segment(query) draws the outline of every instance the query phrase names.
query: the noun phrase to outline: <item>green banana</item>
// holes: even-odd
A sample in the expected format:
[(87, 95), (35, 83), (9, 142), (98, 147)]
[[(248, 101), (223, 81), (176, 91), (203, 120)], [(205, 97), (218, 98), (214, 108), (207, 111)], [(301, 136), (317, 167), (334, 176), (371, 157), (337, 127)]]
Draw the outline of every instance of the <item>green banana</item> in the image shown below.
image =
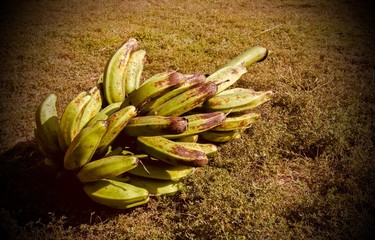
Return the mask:
[(226, 114), (218, 111), (219, 112), (204, 113), (200, 113), (188, 115), (184, 116), (185, 120), (186, 118), (188, 122), (188, 128), (185, 132), (178, 134), (173, 134), (161, 135), (164, 137), (170, 139), (177, 139), (183, 137), (194, 135), (195, 135), (201, 132), (206, 131), (215, 127), (221, 124), (225, 121), (226, 117)]
[(49, 94), (40, 104), (37, 108), (35, 115), (35, 119), (36, 127), (35, 134), (37, 139), (39, 143), (43, 145), (43, 149), (48, 152), (53, 154), (54, 153), (60, 153), (61, 151), (59, 144), (58, 135), (59, 122), (56, 107), (57, 96), (54, 94)]
[(124, 73), (125, 81), (125, 89), (126, 95), (130, 94), (133, 91), (139, 87), (141, 83), (141, 79), (145, 61), (146, 61), (146, 51), (141, 49), (141, 50), (134, 51), (131, 55), (129, 61), (127, 65)]
[(100, 154), (104, 154), (110, 145), (125, 127), (129, 120), (137, 115), (137, 111), (135, 107), (130, 105), (115, 112), (108, 117), (107, 121), (108, 125), (108, 129), (107, 131), (102, 138), (97, 149), (97, 153)]
[(89, 102), (86, 106), (83, 112), (78, 128), (81, 129), (94, 117), (100, 112), (102, 105), (102, 98), (101, 93), (98, 87), (99, 86), (93, 86), (88, 92), (91, 96), (91, 98)]
[(214, 131), (226, 131), (237, 130), (241, 130), (246, 128), (253, 123), (255, 123), (260, 118), (260, 114), (256, 113), (244, 113), (239, 115), (233, 116), (227, 116), (224, 122), (220, 125), (212, 129)]
[(201, 137), (207, 141), (217, 143), (224, 143), (235, 139), (239, 139), (241, 137), (241, 133), (235, 130), (229, 131), (216, 131), (208, 130), (210, 131), (206, 131), (199, 134), (200, 136)]
[(217, 93), (219, 93), (223, 91), (229, 87), (237, 82), (243, 74), (245, 74), (247, 71), (246, 67), (245, 67), (241, 65), (233, 65), (235, 66), (230, 66), (219, 69), (207, 77), (206, 80), (207, 82), (211, 81), (217, 84), (218, 84), (218, 88)]
[(236, 57), (231, 60), (222, 67), (225, 67), (238, 65), (242, 65), (246, 67), (247, 67), (253, 64), (253, 63), (260, 62), (266, 59), (268, 55), (268, 51), (266, 48), (259, 46), (255, 46), (248, 49)]
[(104, 70), (103, 77), (103, 84), (104, 96), (108, 104), (111, 104), (117, 102), (121, 102), (125, 99), (126, 95), (125, 88), (125, 81), (124, 76), (125, 70), (128, 64), (131, 53), (137, 49), (138, 45), (137, 40), (133, 38), (130, 38), (120, 46), (120, 47), (108, 60)]
[(161, 96), (148, 103), (143, 107), (142, 111), (146, 113), (159, 106), (174, 97), (198, 85), (198, 84), (202, 84), (205, 80), (205, 75), (203, 74), (197, 73), (196, 73), (188, 75), (184, 75), (185, 79), (186, 79), (183, 84), (179, 87), (170, 91), (167, 92)]
[(64, 158), (64, 165), (65, 169), (70, 170), (75, 170), (80, 168), (89, 162), (92, 158), (102, 138), (106, 132), (109, 124), (105, 121), (97, 121), (94, 125), (83, 128), (80, 132), (67, 148)]
[(61, 117), (59, 125), (58, 134), (59, 145), (62, 151), (65, 152), (67, 148), (75, 137), (80, 131), (79, 125), (84, 112), (85, 108), (91, 99), (91, 95), (88, 94), (87, 91), (82, 91), (71, 101), (69, 103), (65, 109)]
[(154, 136), (166, 134), (178, 134), (186, 131), (188, 127), (188, 119), (181, 117), (174, 117), (152, 116), (141, 116), (132, 118), (124, 128), (124, 132), (129, 136)]
[(130, 93), (123, 103), (121, 108), (125, 107), (129, 105), (132, 105), (136, 107), (141, 110), (144, 105), (149, 101), (158, 97), (169, 91), (182, 85), (184, 81), (184, 77), (181, 73), (174, 71), (168, 71), (161, 73), (157, 74), (148, 79), (138, 88)]
[(138, 165), (139, 161), (138, 157), (133, 156), (129, 156), (115, 155), (116, 156), (105, 157), (88, 163), (81, 168), (77, 174), (78, 179), (83, 183), (96, 181), (101, 179), (115, 177), (121, 174), (134, 168)]
[(122, 103), (121, 102), (118, 102), (107, 105), (105, 108), (104, 108), (90, 120), (87, 124), (87, 126), (89, 126), (95, 124), (97, 121), (102, 120), (107, 120), (110, 115), (119, 110)]
[(207, 100), (202, 106), (203, 109), (208, 112), (213, 111), (221, 111), (226, 113), (231, 112), (238, 112), (254, 108), (270, 100), (273, 94), (273, 91), (255, 91), (250, 89), (238, 88), (226, 90)]
[(47, 159), (52, 163), (53, 161), (53, 165), (57, 165), (55, 166), (61, 165), (62, 167), (62, 155), (63, 155), (61, 151), (57, 152), (53, 152), (47, 143), (44, 142), (40, 137), (38, 131), (37, 133), (37, 129), (34, 129), (34, 133), (35, 137), (39, 152)]
[(131, 178), (130, 176), (130, 180), (128, 183), (135, 186), (147, 189), (150, 195), (155, 196), (165, 195), (170, 196), (180, 192), (184, 185), (182, 182), (173, 181), (169, 180), (162, 180), (154, 179), (143, 177), (132, 176)]
[(172, 165), (159, 160), (143, 159), (141, 163), (135, 168), (127, 172), (131, 174), (136, 176), (145, 177), (153, 179), (166, 180), (178, 181), (194, 172), (196, 168), (194, 167), (183, 165)]
[(209, 143), (205, 143), (187, 142), (181, 142), (179, 143), (188, 148), (189, 148), (201, 151), (205, 153), (208, 157), (214, 156), (218, 151), (218, 149), (216, 145)]
[(147, 190), (143, 188), (137, 187), (128, 183), (111, 179), (103, 179), (97, 181), (84, 184), (83, 188), (85, 193), (94, 201), (98, 203), (112, 208), (121, 209), (125, 209), (134, 207), (139, 206), (145, 204), (149, 201), (149, 194)]
[(195, 87), (187, 90), (174, 97), (150, 111), (147, 115), (173, 116), (178, 116), (183, 114), (191, 110), (200, 105), (213, 96), (217, 93), (218, 87), (214, 82), (206, 82)]
[(174, 139), (174, 141), (181, 142), (197, 142), (199, 138), (199, 135), (198, 134), (195, 134), (186, 136), (179, 137)]
[(141, 150), (152, 157), (163, 161), (170, 164), (179, 165), (184, 165), (196, 167), (202, 167), (208, 164), (208, 158), (206, 154), (202, 151), (186, 147), (182, 144), (178, 142), (173, 141), (160, 136), (138, 136), (137, 139), (137, 144)]

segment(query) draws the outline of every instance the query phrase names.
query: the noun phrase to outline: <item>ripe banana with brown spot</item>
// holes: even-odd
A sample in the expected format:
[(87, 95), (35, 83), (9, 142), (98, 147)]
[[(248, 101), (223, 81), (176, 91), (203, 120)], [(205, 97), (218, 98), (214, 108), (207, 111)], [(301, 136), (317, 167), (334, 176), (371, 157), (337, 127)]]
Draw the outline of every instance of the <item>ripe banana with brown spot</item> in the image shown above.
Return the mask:
[(268, 55), (268, 50), (265, 48), (261, 46), (253, 46), (231, 60), (222, 67), (225, 67), (238, 65), (242, 65), (246, 67), (247, 67), (257, 62), (260, 62), (266, 59)]
[(84, 184), (83, 188), (85, 193), (94, 201), (98, 203), (112, 208), (121, 209), (126, 209), (138, 206), (145, 204), (149, 201), (149, 192), (144, 188), (137, 187), (131, 184), (113, 179), (104, 179), (92, 182)]
[(110, 115), (106, 121), (107, 121), (108, 125), (108, 129), (107, 131), (102, 138), (97, 149), (97, 152), (99, 155), (105, 153), (110, 145), (125, 127), (129, 120), (137, 115), (137, 111), (135, 107), (133, 106), (128, 106), (126, 107), (121, 109), (117, 111)]
[(194, 172), (196, 168), (194, 167), (183, 165), (175, 165), (169, 164), (159, 160), (153, 160), (149, 159), (142, 159), (142, 164), (140, 164), (135, 168), (127, 172), (133, 175), (154, 179), (167, 180), (178, 181)]
[(118, 176), (134, 168), (138, 165), (139, 161), (138, 157), (132, 156), (115, 155), (113, 156), (105, 157), (88, 163), (81, 168), (77, 174), (78, 179), (83, 183), (87, 182), (91, 182), (106, 178), (110, 178)]
[(40, 103), (36, 110), (35, 117), (36, 128), (34, 132), (38, 143), (42, 146), (40, 146), (41, 150), (53, 155), (61, 153), (61, 150), (59, 144), (58, 136), (59, 122), (56, 107), (57, 96), (54, 94), (50, 94)]
[(128, 183), (135, 186), (147, 189), (150, 195), (153, 196), (157, 196), (164, 195), (171, 196), (181, 191), (184, 186), (185, 185), (181, 182), (174, 181), (168, 180), (162, 180), (154, 179), (143, 177), (131, 176), (129, 181)]
[(181, 117), (174, 117), (152, 116), (141, 116), (132, 118), (124, 128), (124, 132), (129, 136), (156, 136), (166, 134), (178, 134), (182, 133), (186, 131), (188, 127), (188, 119)]
[(116, 102), (120, 102), (124, 101), (125, 97), (126, 97), (124, 73), (127, 66), (132, 52), (136, 50), (138, 46), (137, 40), (133, 38), (130, 38), (120, 46), (120, 47), (108, 60), (104, 70), (103, 77), (103, 84), (104, 96), (108, 104), (111, 104)]
[(58, 134), (59, 146), (64, 153), (72, 141), (80, 131), (80, 122), (84, 112), (85, 108), (91, 99), (91, 95), (89, 95), (87, 91), (82, 91), (71, 101), (69, 103), (65, 109), (61, 117), (59, 125)]
[(89, 162), (92, 158), (102, 138), (106, 132), (109, 124), (105, 121), (97, 121), (94, 125), (86, 127), (80, 131), (80, 132), (67, 148), (64, 158), (64, 165), (65, 169), (70, 170), (76, 170), (80, 168)]
[(149, 101), (158, 97), (173, 89), (178, 87), (182, 85), (184, 81), (184, 77), (181, 73), (174, 71), (168, 71), (161, 73), (157, 74), (148, 79), (138, 88), (130, 93), (123, 103), (121, 108), (131, 105), (135, 106), (137, 108), (141, 111), (142, 107)]
[(142, 49), (133, 52), (130, 57), (129, 61), (127, 65), (124, 73), (125, 81), (125, 89), (126, 95), (130, 94), (133, 91), (138, 88), (141, 84), (141, 79), (145, 61), (146, 61), (146, 51)]
[(205, 75), (203, 74), (197, 73), (196, 73), (188, 75), (184, 75), (185, 79), (186, 79), (183, 84), (179, 87), (170, 91), (167, 92), (161, 96), (150, 102), (146, 104), (142, 111), (146, 113), (159, 106), (174, 97), (200, 84), (204, 83), (205, 79)]
[(174, 139), (174, 141), (181, 142), (197, 142), (199, 138), (199, 135), (198, 134), (195, 134), (186, 136), (179, 137)]
[(198, 134), (198, 133), (206, 131), (215, 127), (222, 124), (225, 120), (226, 118), (226, 114), (218, 111), (219, 112), (204, 113), (200, 113), (188, 115), (184, 116), (185, 120), (186, 118), (188, 122), (188, 128), (185, 132), (178, 134), (173, 134), (161, 135), (164, 137), (170, 139), (177, 139), (183, 137), (185, 137)]
[(202, 151), (189, 148), (178, 142), (173, 141), (160, 136), (141, 136), (137, 138), (137, 144), (140, 149), (147, 154), (155, 158), (163, 161), (170, 164), (179, 165), (184, 165), (196, 167), (202, 167), (208, 164), (208, 158), (206, 154)]
[(206, 82), (211, 81), (217, 84), (218, 84), (218, 88), (217, 93), (219, 93), (223, 91), (231, 86), (237, 82), (243, 74), (247, 73), (247, 68), (242, 65), (236, 65), (232, 66), (224, 67), (216, 71), (210, 75), (206, 78)]
[(147, 115), (173, 116), (179, 116), (191, 110), (200, 105), (212, 97), (217, 93), (218, 87), (214, 82), (205, 82), (207, 83), (200, 84), (193, 88), (187, 90), (174, 97), (150, 111)]
[(260, 114), (256, 113), (241, 113), (243, 114), (232, 116), (227, 116), (224, 122), (220, 125), (212, 129), (214, 131), (225, 131), (238, 130), (242, 130), (247, 128), (253, 123), (257, 122), (260, 117)]
[(119, 110), (122, 103), (120, 102), (116, 102), (118, 103), (113, 103), (108, 105), (104, 108), (91, 119), (87, 124), (88, 126), (91, 125), (95, 124), (97, 121), (102, 120), (107, 120), (110, 115)]
[(206, 155), (210, 157), (215, 155), (216, 153), (217, 155), (218, 150), (217, 146), (213, 144), (209, 143), (205, 143), (189, 142), (179, 142), (186, 147), (197, 150), (204, 152)]
[(92, 96), (89, 102), (84, 109), (81, 119), (79, 122), (78, 128), (81, 129), (88, 124), (89, 121), (93, 118), (100, 112), (102, 105), (102, 96), (100, 90), (98, 87), (99, 86), (95, 86), (88, 90), (88, 94)]
[(201, 137), (207, 141), (215, 143), (224, 143), (235, 139), (239, 139), (241, 137), (241, 133), (240, 132), (235, 130), (229, 131), (216, 131), (208, 130), (210, 131), (203, 132), (199, 134), (200, 136)]
[(256, 107), (270, 100), (273, 95), (273, 91), (255, 91), (250, 89), (240, 88), (235, 88), (226, 90), (207, 100), (201, 107), (206, 111), (221, 111), (226, 113), (231, 112), (238, 112), (248, 110)]

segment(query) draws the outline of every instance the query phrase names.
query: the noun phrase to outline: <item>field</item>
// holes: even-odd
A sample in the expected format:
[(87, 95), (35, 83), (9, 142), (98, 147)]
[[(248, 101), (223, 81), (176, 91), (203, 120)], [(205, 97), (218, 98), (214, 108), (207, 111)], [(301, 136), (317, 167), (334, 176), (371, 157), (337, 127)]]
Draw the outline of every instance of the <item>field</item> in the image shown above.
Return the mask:
[[(374, 16), (370, 14), (370, 5), (363, 1), (251, 0), (125, 1), (114, 0), (102, 1), (41, 1), (14, 1), (1, 7), (0, 122), (0, 180), (2, 185), (0, 203), (0, 239), (370, 239), (375, 232), (375, 168), (374, 149), (375, 81)], [(59, 115), (77, 93), (94, 85), (102, 72), (108, 57), (129, 37), (135, 37), (147, 54), (144, 77), (169, 69), (177, 69), (183, 73), (199, 72), (209, 74), (245, 50), (255, 45), (266, 47), (271, 51), (266, 60), (252, 65), (236, 85), (257, 90), (271, 90), (276, 93), (271, 101), (254, 110), (262, 115), (261, 120), (248, 129), (241, 138), (219, 146), (220, 154), (214, 157), (209, 164), (184, 181), (186, 186), (182, 192), (172, 197), (154, 197), (147, 205), (127, 210), (115, 210), (94, 204), (82, 191), (80, 184), (69, 174), (56, 179), (56, 174), (43, 164), (43, 158), (37, 149), (33, 133), (35, 108), (49, 92), (57, 94)]]

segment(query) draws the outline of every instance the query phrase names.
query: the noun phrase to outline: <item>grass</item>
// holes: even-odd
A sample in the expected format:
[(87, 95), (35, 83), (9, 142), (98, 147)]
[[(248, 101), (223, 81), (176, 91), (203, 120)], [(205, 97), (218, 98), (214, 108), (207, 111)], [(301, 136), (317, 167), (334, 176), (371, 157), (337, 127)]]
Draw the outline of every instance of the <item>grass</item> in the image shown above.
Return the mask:
[[(93, 1), (27, 1), (1, 7), (1, 91), (0, 178), (2, 183), (0, 239), (265, 239), (369, 239), (375, 233), (374, 150), (374, 122), (375, 100), (373, 92), (375, 71), (373, 18), (365, 1), (241, 1), (194, 1), (121, 1), (111, 0), (104, 3)], [(244, 134), (241, 139), (221, 145), (220, 152), (207, 166), (185, 180), (186, 186), (183, 192), (175, 196), (154, 198), (146, 205), (135, 209), (119, 211), (96, 205), (83, 194), (79, 184), (70, 176), (55, 177), (55, 173), (43, 165), (42, 158), (36, 147), (33, 133), (35, 109), (42, 99), (51, 92), (58, 95), (58, 110), (60, 115), (66, 105), (78, 92), (93, 85), (102, 71), (108, 57), (129, 37), (137, 38), (148, 57), (144, 73), (145, 77), (167, 69), (177, 69), (185, 73), (195, 72), (210, 73), (251, 46), (260, 44), (273, 52), (265, 61), (253, 65), (236, 86), (275, 91), (275, 99), (256, 110), (262, 114), (262, 119)]]

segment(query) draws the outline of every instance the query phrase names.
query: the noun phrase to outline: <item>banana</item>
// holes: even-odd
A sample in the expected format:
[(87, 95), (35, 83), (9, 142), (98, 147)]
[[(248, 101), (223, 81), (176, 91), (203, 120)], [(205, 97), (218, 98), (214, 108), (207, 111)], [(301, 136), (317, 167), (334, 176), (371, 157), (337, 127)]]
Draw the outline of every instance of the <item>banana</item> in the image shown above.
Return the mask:
[(97, 121), (102, 120), (107, 120), (110, 115), (119, 110), (122, 103), (120, 102), (116, 102), (118, 103), (113, 103), (108, 105), (104, 108), (90, 120), (87, 124), (87, 126), (89, 126), (95, 124)]
[(260, 118), (260, 114), (256, 113), (244, 113), (239, 115), (233, 116), (227, 116), (224, 122), (220, 125), (212, 129), (214, 131), (226, 131), (237, 130), (241, 130), (246, 128), (253, 123), (255, 123)]
[(134, 51), (131, 55), (129, 61), (127, 65), (124, 73), (125, 81), (125, 89), (126, 95), (130, 94), (133, 91), (139, 87), (141, 82), (142, 73), (146, 59), (146, 51), (141, 49), (141, 50)]
[(179, 137), (174, 139), (174, 141), (181, 142), (197, 142), (199, 138), (199, 135), (198, 134), (195, 134), (186, 136)]
[(91, 98), (89, 102), (86, 106), (84, 110), (80, 121), (79, 122), (78, 128), (81, 129), (94, 117), (100, 112), (102, 105), (102, 98), (101, 93), (98, 87), (99, 86), (95, 86), (88, 90), (88, 94), (90, 94)]
[(177, 88), (167, 92), (158, 98), (154, 99), (156, 100), (151, 101), (143, 107), (143, 111), (147, 113), (148, 112), (164, 103), (174, 97), (186, 91), (187, 90), (192, 88), (199, 84), (202, 84), (205, 80), (205, 75), (203, 74), (197, 73), (193, 73), (195, 74), (185, 75), (184, 76), (186, 80), (184, 82), (181, 86)]
[(174, 71), (168, 71), (161, 73), (157, 74), (148, 79), (138, 88), (130, 93), (123, 103), (121, 108), (125, 107), (129, 105), (132, 105), (140, 109), (149, 101), (158, 97), (169, 91), (182, 85), (184, 81), (184, 77), (181, 73)]
[(207, 77), (206, 80), (207, 82), (211, 81), (217, 84), (218, 84), (218, 88), (217, 93), (219, 93), (223, 91), (229, 87), (234, 84), (239, 80), (241, 76), (247, 72), (247, 68), (242, 65), (235, 65), (233, 66), (224, 67), (220, 69), (219, 69)]
[(226, 118), (226, 114), (222, 112), (218, 111), (219, 112), (204, 113), (200, 113), (188, 115), (184, 116), (185, 120), (186, 118), (188, 122), (188, 128), (185, 132), (178, 134), (173, 134), (161, 135), (164, 137), (170, 139), (176, 139), (193, 135), (195, 135), (201, 132), (206, 131), (215, 127), (222, 124), (225, 120)]
[(137, 115), (137, 112), (135, 107), (130, 105), (115, 112), (108, 117), (107, 121), (108, 125), (108, 129), (101, 140), (97, 149), (97, 154), (101, 154), (105, 153), (109, 146), (125, 127), (129, 120)]
[(212, 111), (221, 111), (226, 113), (231, 112), (238, 112), (254, 108), (270, 100), (273, 94), (273, 91), (255, 91), (250, 89), (240, 88), (236, 88), (232, 89), (226, 90), (207, 100), (202, 106), (204, 110), (209, 112)]
[(106, 65), (104, 69), (103, 78), (103, 84), (104, 96), (108, 104), (111, 104), (117, 102), (122, 102), (125, 98), (126, 94), (125, 89), (125, 81), (124, 76), (125, 70), (128, 64), (131, 53), (137, 49), (138, 45), (137, 40), (133, 38), (129, 38), (125, 43), (123, 43), (120, 47), (108, 60)]
[(135, 168), (127, 172), (132, 175), (154, 179), (178, 181), (194, 172), (196, 168), (194, 167), (183, 165), (172, 165), (159, 160), (142, 159), (142, 164), (140, 164)]
[(229, 131), (216, 131), (208, 130), (210, 131), (206, 131), (199, 134), (200, 136), (201, 137), (207, 141), (217, 143), (224, 143), (235, 139), (239, 139), (241, 137), (241, 133), (235, 130)]
[(115, 155), (116, 156), (105, 157), (88, 163), (81, 168), (77, 174), (78, 179), (83, 183), (87, 182), (91, 182), (106, 178), (110, 178), (118, 176), (134, 168), (138, 165), (139, 161), (138, 157), (133, 156), (129, 156)]
[(183, 114), (191, 110), (200, 105), (213, 96), (217, 93), (218, 87), (214, 82), (206, 82), (195, 87), (191, 89), (185, 91), (174, 97), (150, 111), (147, 115), (173, 116), (178, 116)]
[(38, 132), (37, 133), (37, 129), (34, 129), (34, 133), (35, 137), (39, 152), (47, 159), (49, 159), (49, 162), (54, 163), (53, 165), (62, 165), (62, 155), (63, 155), (61, 151), (57, 152), (53, 152), (49, 146), (41, 139)]
[(157, 196), (164, 195), (171, 196), (179, 192), (180, 192), (184, 185), (182, 182), (173, 181), (169, 180), (162, 180), (154, 179), (143, 177), (132, 176), (131, 178), (130, 176), (130, 180), (128, 183), (137, 187), (143, 188), (147, 189), (150, 195), (153, 196)]
[(41, 102), (37, 108), (35, 115), (35, 120), (36, 126), (35, 135), (39, 143), (43, 145), (43, 149), (48, 152), (53, 154), (61, 152), (58, 140), (58, 134), (59, 122), (56, 107), (57, 96), (54, 94), (50, 94)]
[(79, 126), (85, 108), (91, 99), (91, 95), (89, 95), (87, 91), (82, 91), (71, 101), (69, 103), (65, 109), (61, 117), (59, 125), (58, 134), (59, 145), (62, 151), (65, 152), (67, 148), (75, 137), (80, 131)]
[(184, 165), (196, 167), (202, 167), (208, 164), (208, 158), (206, 154), (202, 151), (193, 149), (186, 147), (182, 144), (165, 138), (160, 136), (138, 136), (137, 139), (137, 144), (140, 149), (150, 156), (163, 161), (170, 164), (179, 165)]
[(188, 127), (188, 119), (181, 117), (174, 117), (152, 116), (141, 116), (132, 118), (124, 128), (124, 132), (129, 136), (154, 136), (166, 134), (178, 134), (186, 131)]
[(121, 209), (125, 209), (134, 207), (145, 204), (149, 201), (149, 193), (146, 189), (135, 186), (125, 182), (119, 181), (112, 179), (104, 179), (84, 184), (83, 189), (86, 194), (94, 201), (98, 203), (112, 208)]
[(247, 67), (253, 64), (253, 63), (260, 62), (266, 59), (268, 55), (268, 51), (266, 48), (259, 46), (255, 46), (248, 49), (236, 57), (231, 60), (222, 67), (225, 67), (238, 65), (242, 65), (246, 67)]
[(181, 142), (179, 143), (188, 148), (189, 148), (201, 151), (205, 153), (208, 157), (214, 156), (218, 151), (218, 149), (216, 145), (209, 143), (204, 143), (186, 142)]
[(86, 127), (77, 135), (68, 147), (65, 154), (64, 159), (64, 165), (65, 169), (70, 170), (75, 170), (80, 168), (89, 162), (92, 158), (102, 138), (106, 132), (109, 124), (105, 121), (97, 121), (94, 125)]

